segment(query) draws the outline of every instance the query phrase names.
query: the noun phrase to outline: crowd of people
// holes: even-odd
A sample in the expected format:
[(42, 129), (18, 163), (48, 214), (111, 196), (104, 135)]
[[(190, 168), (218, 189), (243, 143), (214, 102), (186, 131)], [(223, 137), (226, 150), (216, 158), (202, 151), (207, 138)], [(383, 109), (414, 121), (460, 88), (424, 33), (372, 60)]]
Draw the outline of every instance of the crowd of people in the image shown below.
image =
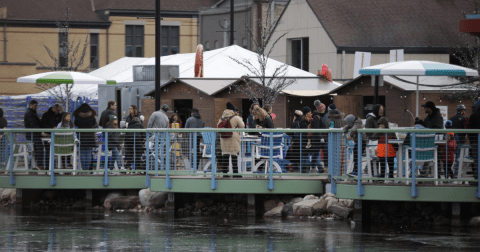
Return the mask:
[[(347, 144), (353, 147), (354, 163), (358, 158), (358, 128), (374, 129), (388, 129), (390, 124), (385, 115), (385, 108), (379, 104), (374, 105), (372, 111), (366, 115), (364, 125), (361, 118), (352, 114), (346, 115), (338, 110), (336, 104), (324, 105), (319, 99), (313, 102), (314, 110), (307, 106), (294, 112), (293, 119), (290, 125), (290, 129), (316, 129), (343, 128)], [(25, 128), (41, 128), (45, 129), (66, 128), (91, 129), (101, 127), (107, 129), (116, 129), (120, 127), (116, 112), (116, 101), (109, 101), (108, 106), (97, 119), (97, 113), (92, 107), (85, 103), (79, 106), (71, 115), (63, 110), (62, 104), (55, 104), (40, 118), (37, 113), (38, 102), (32, 99), (24, 117)], [(328, 134), (311, 131), (311, 133), (289, 133), (292, 140), (285, 158), (291, 161), (288, 167), (289, 171), (303, 170), (324, 173), (328, 162)], [(422, 105), (427, 116), (423, 119), (415, 118), (415, 128), (444, 129), (480, 129), (480, 99), (475, 103), (474, 112), (468, 119), (466, 115), (466, 107), (462, 104), (458, 105), (456, 114), (445, 123), (439, 110), (431, 100)], [(259, 103), (253, 103), (250, 108), (250, 113), (245, 124), (239, 110), (229, 101), (217, 123), (217, 128), (241, 128), (272, 129), (276, 118), (271, 105), (266, 105), (262, 108)], [(396, 138), (395, 133), (367, 133), (362, 136), (362, 147), (364, 151), (367, 141), (378, 141), (377, 152), (381, 168), (380, 176), (392, 176), (397, 147), (387, 141)], [(241, 138), (239, 132), (222, 132), (220, 136), (220, 149), (218, 167), (219, 172), (226, 172), (231, 159), (234, 173), (238, 173), (237, 161), (240, 150)], [(439, 147), (439, 160), (441, 164), (453, 162), (459, 158), (460, 146), (469, 142), (473, 149), (478, 149), (478, 134), (456, 134), (450, 133), (445, 135), (446, 144)], [(125, 135), (125, 168), (142, 168), (140, 160), (143, 153), (146, 139), (145, 133), (135, 133), (130, 132)], [(98, 137), (96, 133), (81, 132), (73, 137), (79, 140), (81, 167), (85, 170), (92, 168), (92, 152), (97, 147)], [(26, 134), (27, 140), (32, 140), (38, 169), (43, 170), (49, 166), (49, 146), (42, 139), (50, 136), (49, 131)], [(177, 114), (167, 117), (169, 106), (164, 103), (159, 111), (153, 112), (147, 124), (147, 128), (182, 128), (182, 122)], [(112, 152), (112, 162), (109, 162), (109, 168), (113, 169), (115, 162), (120, 169), (124, 169), (120, 160), (120, 144), (118, 132), (108, 133), (108, 150)], [(128, 115), (125, 119), (125, 129), (143, 129), (143, 117), (137, 106), (131, 104)], [(183, 126), (187, 128), (201, 128), (205, 127), (199, 110), (194, 108)], [(458, 172), (458, 161), (454, 170), (445, 167), (445, 176), (453, 178)], [(470, 155), (474, 161), (475, 178), (478, 178), (477, 168), (478, 162), (477, 151), (471, 151)], [(347, 174), (354, 177), (358, 175), (357, 166), (354, 164), (352, 171)], [(201, 155), (200, 143), (202, 136), (198, 134), (197, 156)], [(7, 122), (2, 116), (4, 110), (0, 110), (0, 124), (7, 126)], [(61, 162), (70, 163), (65, 157)], [(404, 141), (410, 141), (408, 135)], [(198, 167), (200, 158), (196, 161)]]

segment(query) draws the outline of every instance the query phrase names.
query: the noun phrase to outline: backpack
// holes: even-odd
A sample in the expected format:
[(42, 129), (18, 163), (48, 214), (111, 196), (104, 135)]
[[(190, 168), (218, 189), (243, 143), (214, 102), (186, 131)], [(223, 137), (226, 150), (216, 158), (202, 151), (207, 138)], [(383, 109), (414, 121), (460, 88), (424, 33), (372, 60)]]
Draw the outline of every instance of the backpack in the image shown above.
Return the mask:
[[(232, 117), (224, 118), (222, 117), (220, 122), (217, 127), (220, 128), (233, 128), (230, 122), (230, 120), (235, 116), (230, 116)], [(231, 138), (233, 136), (233, 132), (220, 132), (221, 138)]]

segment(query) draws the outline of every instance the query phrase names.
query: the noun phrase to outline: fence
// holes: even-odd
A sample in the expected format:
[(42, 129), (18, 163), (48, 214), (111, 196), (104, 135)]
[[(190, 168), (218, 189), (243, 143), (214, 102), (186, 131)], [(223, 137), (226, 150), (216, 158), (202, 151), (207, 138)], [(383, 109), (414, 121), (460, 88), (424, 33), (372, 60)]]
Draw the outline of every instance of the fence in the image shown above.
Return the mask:
[[(151, 176), (166, 176), (166, 188), (172, 188), (171, 176), (201, 176), (212, 179), (211, 188), (216, 189), (216, 180), (224, 177), (269, 179), (268, 189), (272, 190), (274, 178), (291, 176), (303, 179), (330, 179), (332, 192), (336, 193), (338, 185), (356, 183), (358, 195), (365, 195), (364, 185), (390, 184), (411, 187), (411, 197), (418, 197), (418, 183), (430, 186), (445, 185), (460, 186), (464, 183), (479, 185), (476, 171), (479, 156), (478, 139), (480, 130), (375, 129), (361, 129), (356, 133), (344, 133), (342, 129), (315, 130), (309, 129), (271, 129), (267, 130), (245, 129), (218, 129), (204, 128), (198, 129), (60, 129), (44, 132), (40, 129), (6, 129), (0, 131), (0, 168), (10, 175), (10, 184), (15, 184), (15, 174), (20, 173), (48, 174), (51, 178), (51, 186), (56, 184), (55, 176), (92, 174), (104, 176), (103, 184), (108, 185), (109, 176), (146, 176), (146, 186), (149, 187)], [(480, 198), (479, 189), (475, 195)]]

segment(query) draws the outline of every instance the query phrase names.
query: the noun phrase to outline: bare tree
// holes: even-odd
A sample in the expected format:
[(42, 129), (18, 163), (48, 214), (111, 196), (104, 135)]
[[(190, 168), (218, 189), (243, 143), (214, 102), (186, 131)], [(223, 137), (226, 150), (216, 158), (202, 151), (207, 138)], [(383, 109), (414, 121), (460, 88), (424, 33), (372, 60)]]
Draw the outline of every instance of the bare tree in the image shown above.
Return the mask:
[[(257, 103), (259, 98), (263, 99), (264, 104), (272, 104), (280, 93), (287, 87), (296, 82), (296, 79), (289, 78), (285, 77), (289, 66), (286, 64), (276, 67), (271, 76), (266, 76), (269, 57), (275, 46), (288, 32), (283, 33), (275, 39), (272, 39), (275, 27), (280, 23), (280, 18), (271, 23), (271, 12), (267, 10), (265, 19), (256, 21), (256, 29), (260, 29), (260, 38), (255, 36), (253, 27), (247, 24), (246, 29), (253, 41), (256, 53), (256, 62), (252, 62), (251, 60), (246, 58), (238, 59), (230, 57), (236, 63), (246, 68), (253, 78), (245, 78), (245, 85), (237, 85), (236, 89), (249, 97), (249, 98)], [(272, 8), (273, 0), (268, 0), (268, 10)], [(262, 4), (260, 1), (256, 4)]]
[[(87, 49), (89, 45), (88, 38), (90, 37), (87, 35), (84, 40), (77, 40), (73, 39), (69, 42), (68, 37), (70, 29), (69, 20), (71, 16), (68, 7), (66, 7), (66, 15), (64, 20), (56, 24), (59, 30), (59, 36), (64, 36), (60, 40), (58, 57), (47, 44), (42, 44), (52, 62), (47, 64), (36, 58), (32, 59), (42, 67), (51, 71), (73, 71), (86, 72), (89, 70), (89, 66), (82, 68), (85, 61), (85, 57), (87, 56)], [(37, 83), (36, 88), (49, 93), (59, 102), (65, 105), (66, 103), (66, 97), (72, 97), (71, 94), (74, 84), (59, 84)]]

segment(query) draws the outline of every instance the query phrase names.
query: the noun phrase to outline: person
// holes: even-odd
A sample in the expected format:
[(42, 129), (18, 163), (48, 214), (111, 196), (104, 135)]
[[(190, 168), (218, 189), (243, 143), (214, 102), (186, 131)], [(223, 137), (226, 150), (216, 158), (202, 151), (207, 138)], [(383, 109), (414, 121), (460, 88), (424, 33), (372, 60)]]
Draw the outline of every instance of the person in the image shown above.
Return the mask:
[[(311, 153), (310, 149), (312, 145), (311, 144), (311, 134), (307, 133), (302, 133), (300, 137), (301, 141), (301, 153), (300, 158), (302, 159), (302, 163), (301, 172), (306, 172), (308, 171), (302, 168), (308, 164), (308, 158)], [(308, 129), (312, 120), (312, 113), (310, 108), (306, 106), (302, 110), (303, 116), (301, 120), (299, 125), (300, 129)]]
[(109, 121), (109, 116), (112, 115), (116, 115), (117, 104), (116, 102), (112, 100), (107, 103), (107, 107), (101, 114), (100, 119), (100, 123), (99, 123), (102, 128), (106, 128), (107, 124)]
[(182, 126), (182, 122), (180, 118), (177, 114), (173, 114), (170, 119), (170, 128), (181, 128)]
[(432, 101), (428, 101), (424, 104), (420, 106), (425, 107), (425, 113), (429, 115), (424, 119), (425, 127), (429, 129), (443, 129), (444, 127), (443, 119), (442, 115), (439, 110)]
[(163, 104), (160, 110), (153, 113), (152, 114), (148, 122), (147, 127), (148, 128), (169, 128), (169, 119), (166, 113), (168, 111), (169, 107), (167, 104)]
[[(467, 125), (469, 119), (465, 116), (466, 108), (464, 104), (461, 104), (457, 106), (456, 110), (456, 114), (450, 118), (451, 124), (452, 124), (451, 128), (454, 129), (465, 129)], [(458, 145), (465, 143), (465, 133), (455, 133), (454, 135), (457, 146)], [(458, 174), (458, 170), (459, 162), (458, 160), (460, 156), (460, 148), (457, 148), (455, 152), (455, 169), (454, 174), (456, 175)]]
[[(325, 113), (324, 118), (323, 118), (326, 123), (328, 119), (328, 116), (331, 110), (336, 109), (337, 109), (336, 105), (333, 103), (331, 104), (327, 107), (327, 111), (326, 112), (328, 113)], [(329, 125), (326, 126), (329, 127)]]
[[(113, 170), (116, 161), (118, 168), (119, 166), (120, 170), (125, 170), (121, 163), (121, 158), (120, 154), (118, 150), (120, 147), (119, 133), (117, 132), (108, 132), (108, 150), (113, 152), (112, 153), (112, 161), (108, 163), (108, 166), (109, 170)], [(117, 116), (113, 115), (109, 115), (109, 121), (106, 125), (106, 129), (118, 129), (118, 120)]]
[[(478, 151), (477, 151), (479, 146), (478, 141), (478, 134), (474, 133), (472, 134), (468, 134), (467, 137), (470, 143), (471, 148), (470, 155), (471, 156), (473, 160), (473, 164), (472, 169), (474, 174), (474, 178), (478, 180), (478, 164), (479, 166), (478, 157)], [(468, 119), (467, 128), (468, 129), (480, 129), (480, 99), (479, 99), (475, 102), (474, 107), (474, 111), (470, 116)], [(477, 186), (479, 182), (474, 182), (470, 181), (469, 184), (473, 186)]]
[[(92, 162), (92, 155), (93, 149), (97, 147), (96, 141), (96, 137), (95, 132), (78, 132), (78, 139), (80, 143), (80, 158), (82, 170), (89, 170)], [(90, 129), (98, 127), (98, 123), (96, 118), (97, 114), (95, 110), (90, 106), (86, 103), (82, 103), (72, 114), (75, 119), (74, 124), (78, 129)]]
[[(358, 166), (356, 162), (358, 162), (358, 134), (357, 130), (363, 128), (363, 124), (361, 119), (351, 114), (349, 114), (349, 115), (345, 117), (345, 125), (343, 128), (344, 134), (346, 135), (346, 139), (353, 142), (354, 144), (353, 153), (354, 157), (354, 161), (352, 162), (356, 163), (353, 167), (353, 168), (352, 172), (347, 174), (349, 176), (356, 177), (358, 174), (357, 170), (358, 170), (357, 166)], [(365, 140), (366, 138), (363, 132), (362, 134), (362, 150), (365, 150), (366, 143)]]
[(250, 114), (247, 119), (247, 128), (255, 128), (254, 121), (253, 110), (255, 107), (259, 107), (259, 104), (257, 102), (253, 102), (255, 103), (252, 103), (249, 110)]
[[(453, 178), (453, 172), (450, 168), (453, 162), (454, 162), (455, 152), (457, 145), (455, 138), (454, 133), (447, 133), (446, 136), (447, 146), (443, 144), (439, 146), (438, 155), (440, 163), (440, 172), (445, 171), (445, 179), (448, 179), (448, 177)], [(444, 166), (446, 167), (444, 171), (444, 169)]]
[[(313, 133), (311, 139), (312, 137), (312, 146), (311, 150), (316, 160), (315, 165), (317, 167), (316, 171), (320, 173), (324, 173), (324, 168), (321, 164), (322, 160), (322, 150), (324, 156), (328, 156), (328, 147), (326, 142), (328, 139), (328, 134), (322, 133)], [(312, 116), (311, 129), (326, 129), (327, 125), (323, 119), (326, 108), (325, 104), (321, 103), (320, 100), (315, 100), (314, 105), (316, 109), (313, 113)]]
[[(63, 112), (61, 115), (61, 120), (56, 127), (57, 129), (62, 128), (72, 129), (75, 127), (71, 119), (71, 117), (69, 113), (67, 112)], [(62, 157), (61, 159), (64, 164), (71, 164), (71, 158), (69, 157)], [(76, 140), (77, 138), (75, 133), (73, 133), (73, 139)], [(64, 165), (67, 167), (71, 168), (72, 165)]]
[[(231, 137), (220, 137), (221, 153), (222, 155), (219, 157), (218, 170), (224, 173), (228, 168), (230, 155), (232, 158), (233, 173), (238, 173), (238, 164), (237, 164), (241, 141), (240, 134), (237, 132), (232, 132)], [(217, 127), (221, 126), (228, 121), (232, 128), (244, 128), (245, 125), (241, 117), (235, 115), (236, 108), (232, 103), (228, 102), (226, 105), (226, 110), (223, 111), (222, 115), (217, 124)]]
[(345, 122), (343, 118), (344, 116), (344, 114), (339, 111), (335, 108), (330, 110), (327, 118), (328, 118), (326, 122), (327, 128), (330, 128), (331, 122), (334, 122), (334, 128), (342, 128), (345, 126)]
[[(201, 117), (198, 109), (194, 108), (191, 111), (191, 117), (187, 119), (187, 120), (185, 124), (185, 128), (204, 128), (205, 126), (204, 122)], [(197, 152), (197, 156), (196, 161), (197, 159), (196, 165), (196, 169), (199, 169), (200, 161), (202, 156), (201, 143), (202, 137), (201, 133), (197, 133), (197, 144), (196, 148)], [(193, 138), (193, 133), (192, 136)]]
[[(50, 157), (50, 148), (46, 147), (44, 152), (44, 147), (43, 142), (41, 138), (49, 136), (49, 135), (43, 132), (35, 132), (31, 133), (26, 133), (26, 140), (32, 140), (35, 153), (35, 158), (37, 165), (37, 169), (42, 170), (46, 169), (44, 167), (48, 167), (49, 159), (43, 157)], [(42, 128), (41, 120), (37, 113), (38, 103), (36, 100), (31, 100), (29, 103), (29, 107), (26, 112), (24, 116), (24, 124), (25, 128), (39, 129)]]
[[(388, 143), (388, 139), (396, 139), (396, 136), (394, 132), (388, 133), (377, 133), (372, 134), (372, 140), (378, 140), (377, 151), (377, 157), (379, 158), (379, 162), (381, 167), (380, 173), (378, 177), (385, 177), (387, 172), (389, 178), (393, 178), (393, 171), (394, 163), (396, 155), (396, 150), (392, 144)], [(378, 121), (378, 129), (389, 129), (389, 123), (387, 118), (381, 117)]]
[[(127, 132), (125, 135), (125, 163), (126, 169), (131, 170), (133, 165), (133, 170), (140, 169), (145, 169), (141, 159), (144, 151), (144, 144), (146, 140), (146, 134), (143, 132)], [(128, 129), (144, 129), (143, 123), (139, 117), (133, 117), (128, 125)]]
[(41, 123), (43, 127), (43, 128), (47, 128), (52, 129), (56, 128), (57, 126), (61, 121), (63, 112), (63, 106), (57, 103), (48, 109), (48, 111), (43, 114), (41, 119)]
[[(384, 116), (384, 108), (381, 104), (377, 104), (373, 106), (373, 108), (372, 112), (367, 114), (366, 118), (365, 127), (367, 129), (374, 129), (379, 128), (378, 124), (378, 120), (382, 117)], [(367, 137), (372, 137), (373, 135), (373, 133), (366, 133)]]
[(138, 112), (138, 107), (135, 105), (131, 105), (129, 108), (129, 113), (125, 120), (125, 121), (128, 125), (133, 119), (133, 118), (138, 117), (140, 120), (141, 118), (142, 114), (139, 110)]
[(273, 109), (272, 105), (268, 104), (267, 103), (264, 107), (264, 109), (272, 119), (272, 121), (274, 121), (276, 117), (277, 116), (273, 113)]
[(8, 122), (4, 116), (3, 117), (4, 113), (3, 109), (0, 108), (0, 127), (1, 129), (9, 127), (8, 126)]
[[(287, 152), (285, 159), (290, 161), (290, 164), (288, 168), (289, 171), (292, 171), (292, 163), (296, 170), (297, 169), (299, 164), (295, 161), (297, 160), (300, 153), (300, 134), (298, 133), (286, 133), (292, 138), (290, 147)], [(297, 109), (294, 113), (294, 117), (292, 122), (290, 126), (290, 129), (300, 129), (300, 123), (302, 119), (303, 115), (302, 111), (298, 110)]]
[(254, 124), (257, 129), (272, 129), (274, 128), (274, 124), (272, 119), (265, 109), (263, 109), (258, 106), (254, 108), (252, 112), (253, 112), (254, 120)]

